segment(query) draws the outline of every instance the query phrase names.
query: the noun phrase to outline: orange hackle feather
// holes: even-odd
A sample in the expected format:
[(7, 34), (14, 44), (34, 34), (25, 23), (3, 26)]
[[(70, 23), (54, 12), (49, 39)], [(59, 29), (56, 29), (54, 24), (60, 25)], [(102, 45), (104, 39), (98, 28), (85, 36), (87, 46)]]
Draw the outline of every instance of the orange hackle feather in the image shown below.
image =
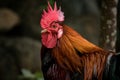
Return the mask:
[[(102, 73), (105, 65), (105, 61), (107, 56), (105, 55), (108, 55), (108, 52), (107, 52), (102, 49), (91, 43), (85, 39), (74, 30), (69, 27), (65, 25), (63, 25), (63, 31), (64, 29), (63, 36), (58, 40), (57, 45), (56, 47), (52, 49), (52, 54), (53, 56), (56, 60), (59, 65), (66, 70), (71, 71), (77, 71), (81, 73), (82, 73), (83, 69), (84, 71), (84, 80), (92, 80), (92, 77), (94, 73), (98, 79), (99, 80), (103, 79), (102, 78)], [(82, 54), (78, 55), (78, 53), (79, 52)]]

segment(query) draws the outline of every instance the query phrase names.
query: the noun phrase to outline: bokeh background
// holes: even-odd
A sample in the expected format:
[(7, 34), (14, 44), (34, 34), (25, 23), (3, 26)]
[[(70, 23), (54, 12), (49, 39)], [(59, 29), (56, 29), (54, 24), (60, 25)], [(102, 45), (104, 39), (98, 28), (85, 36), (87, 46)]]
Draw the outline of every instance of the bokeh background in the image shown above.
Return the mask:
[[(47, 0), (0, 0), (0, 80), (43, 80), (42, 77), (41, 70), (40, 51), (41, 46), (40, 35), (40, 27), (39, 23), (41, 16), (43, 8), (44, 10), (47, 6)], [(64, 13), (65, 17), (65, 24), (70, 26), (76, 30), (84, 37), (95, 44), (98, 45), (100, 28), (100, 15), (99, 4), (99, 0), (56, 0), (57, 3), (61, 8)], [(52, 5), (55, 0), (49, 0)]]

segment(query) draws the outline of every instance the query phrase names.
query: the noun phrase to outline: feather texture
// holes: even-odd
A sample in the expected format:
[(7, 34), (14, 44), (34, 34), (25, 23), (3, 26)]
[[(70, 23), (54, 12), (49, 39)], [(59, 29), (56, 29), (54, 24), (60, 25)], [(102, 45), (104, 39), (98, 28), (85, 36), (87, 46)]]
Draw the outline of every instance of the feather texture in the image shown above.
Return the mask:
[[(63, 70), (63, 73), (67, 75), (68, 71), (71, 75), (72, 74), (75, 72), (79, 73), (79, 78), (82, 74), (84, 76), (84, 80), (89, 80), (93, 79), (93, 77), (99, 80), (102, 80), (103, 71), (104, 69), (106, 60), (109, 53), (110, 52), (105, 51), (102, 49), (91, 43), (85, 39), (74, 30), (69, 27), (65, 25), (63, 25), (63, 36), (59, 39), (57, 40), (57, 44), (55, 48), (49, 49), (44, 51), (50, 51), (49, 54), (54, 58), (52, 62), (55, 62), (52, 65), (52, 66), (56, 64), (58, 66)], [(49, 66), (48, 72), (50, 72), (52, 68), (53, 67)], [(64, 80), (66, 76), (65, 75), (63, 80)], [(44, 54), (45, 54), (45, 52), (41, 52)], [(62, 71), (57, 71), (60, 72)]]
[(42, 44), (41, 53), (42, 69), (44, 77), (45, 80), (120, 80), (120, 54), (116, 55), (112, 52), (103, 50), (103, 49), (93, 44), (85, 39), (73, 29), (66, 25), (61, 24), (61, 21), (64, 21), (64, 16), (62, 11), (61, 10), (60, 8), (58, 11), (56, 3), (54, 5), (54, 10), (48, 2), (48, 9), (46, 12), (45, 9), (40, 23), (44, 33), (42, 33)]

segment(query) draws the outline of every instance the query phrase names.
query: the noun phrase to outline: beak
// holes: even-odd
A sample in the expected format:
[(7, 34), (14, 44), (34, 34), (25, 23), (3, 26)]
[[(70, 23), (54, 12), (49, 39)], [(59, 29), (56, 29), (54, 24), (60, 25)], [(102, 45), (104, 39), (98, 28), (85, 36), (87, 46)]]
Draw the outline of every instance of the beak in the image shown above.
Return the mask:
[(43, 29), (42, 31), (41, 29), (41, 33), (43, 33), (47, 32), (47, 29)]

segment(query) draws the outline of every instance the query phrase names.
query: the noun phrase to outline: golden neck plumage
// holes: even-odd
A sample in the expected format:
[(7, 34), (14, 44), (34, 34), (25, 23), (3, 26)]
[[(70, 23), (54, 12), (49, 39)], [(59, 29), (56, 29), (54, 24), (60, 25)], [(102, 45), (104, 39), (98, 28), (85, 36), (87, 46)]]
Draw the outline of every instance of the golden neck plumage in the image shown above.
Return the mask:
[[(82, 73), (82, 69), (84, 69), (84, 80), (88, 80), (91, 79), (94, 71), (94, 68), (96, 68), (95, 72), (97, 77), (100, 78), (99, 80), (101, 80), (101, 75), (103, 70), (106, 58), (107, 52), (106, 52), (102, 49), (93, 44), (86, 40), (75, 31), (69, 27), (65, 25), (63, 25), (63, 31), (64, 29), (63, 35), (58, 41), (57, 45), (56, 47), (52, 49), (53, 56), (56, 60), (59, 65), (64, 69), (70, 71), (77, 71), (81, 73)], [(79, 54), (81, 55), (78, 55), (78, 53), (79, 51), (80, 52)]]
[(65, 25), (64, 28), (64, 33), (69, 39), (71, 43), (74, 47), (75, 48), (82, 53), (89, 53), (93, 50), (92, 49), (96, 50), (94, 49), (98, 50), (102, 50), (102, 49), (91, 43), (85, 39), (74, 30), (69, 27)]

